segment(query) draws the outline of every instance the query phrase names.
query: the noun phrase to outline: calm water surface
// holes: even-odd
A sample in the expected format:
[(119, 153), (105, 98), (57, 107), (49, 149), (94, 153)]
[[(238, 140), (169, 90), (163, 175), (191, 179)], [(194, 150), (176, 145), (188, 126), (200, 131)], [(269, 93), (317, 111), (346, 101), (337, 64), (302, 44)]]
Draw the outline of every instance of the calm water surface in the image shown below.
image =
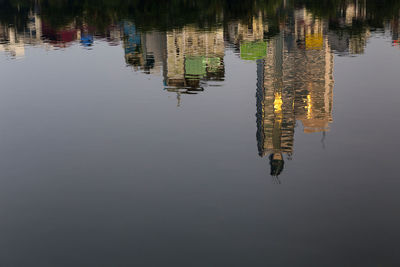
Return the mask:
[(400, 178), (399, 174), (400, 94), (400, 2), (395, 0), (311, 0), (235, 1), (231, 0), (177, 1), (58, 1), (2, 0), (0, 4), (0, 236), (0, 266), (361, 266), (400, 266)]

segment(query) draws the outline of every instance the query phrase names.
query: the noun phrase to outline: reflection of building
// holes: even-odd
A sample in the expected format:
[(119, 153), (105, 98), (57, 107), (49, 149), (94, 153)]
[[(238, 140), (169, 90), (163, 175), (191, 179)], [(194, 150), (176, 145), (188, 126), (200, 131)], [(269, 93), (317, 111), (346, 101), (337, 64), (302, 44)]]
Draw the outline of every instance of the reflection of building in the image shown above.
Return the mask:
[(240, 22), (229, 22), (227, 29), (228, 38), (230, 42), (236, 45), (240, 45), (240, 41), (251, 41), (262, 40), (264, 37), (264, 32), (268, 31), (268, 25), (264, 23), (261, 15), (256, 17), (252, 17), (251, 22), (247, 24), (244, 24)]
[(8, 53), (13, 57), (23, 57), (25, 54), (25, 44), (34, 45), (43, 44), (41, 37), (42, 35), (42, 25), (40, 17), (37, 15), (31, 14), (29, 17), (29, 22), (26, 27), (23, 31), (19, 31), (14, 27), (7, 25), (0, 25), (0, 51), (4, 51)]
[(142, 33), (138, 31), (133, 23), (128, 22), (124, 22), (122, 27), (123, 29), (123, 43), (125, 55), (125, 59), (127, 64), (133, 66), (136, 70), (140, 70), (150, 74), (160, 74), (161, 70), (162, 62), (165, 56), (165, 34), (157, 32)]
[(47, 23), (42, 22), (41, 16), (33, 12), (28, 16), (28, 20), (26, 24), (21, 30), (12, 25), (0, 25), (0, 51), (5, 51), (13, 57), (25, 57), (25, 48), (27, 45), (32, 46), (40, 46), (50, 50), (53, 47), (60, 47), (64, 48), (75, 42), (79, 42), (84, 46), (91, 46), (94, 41), (94, 35), (98, 38), (104, 38), (108, 41), (110, 45), (118, 45), (120, 42), (120, 36), (121, 30), (113, 25), (110, 25), (106, 31), (101, 33), (96, 33), (94, 29), (85, 24), (81, 25), (77, 25), (77, 23), (72, 22), (65, 26), (59, 28)]
[(180, 30), (172, 30), (166, 34), (166, 55), (163, 72), (166, 89), (169, 91), (177, 92), (179, 106), (180, 96), (181, 93), (192, 94), (203, 90), (204, 82), (209, 81), (222, 81), (224, 77), (224, 49), (223, 28), (218, 28), (212, 31), (201, 31), (195, 27), (187, 26)]
[(179, 88), (192, 90), (201, 89), (201, 80), (221, 80), (224, 76), (224, 67), (223, 63), (224, 49), (223, 30), (220, 28), (210, 32), (200, 31), (193, 27), (188, 26), (180, 30), (173, 30), (166, 35), (166, 66), (164, 70), (164, 74), (165, 84), (169, 87)]
[(134, 66), (136, 70), (141, 70), (147, 73), (157, 74), (161, 72), (161, 66), (167, 91), (177, 92), (179, 98), (181, 93), (194, 93), (197, 91), (203, 91), (202, 82), (211, 81), (219, 81), (223, 80), (224, 74), (224, 65), (223, 61), (224, 53), (224, 48), (223, 30), (219, 28), (213, 31), (200, 31), (198, 28), (187, 26), (180, 30), (176, 29), (165, 33), (156, 32), (142, 33), (137, 30), (134, 24), (127, 22), (123, 23), (125, 60), (128, 64)]
[(366, 0), (348, 0), (345, 5), (341, 5), (337, 12), (338, 16), (333, 20), (331, 22), (334, 27), (335, 31), (331, 31), (329, 35), (329, 43), (332, 50), (342, 55), (351, 54), (363, 54), (369, 37), (370, 37), (370, 32), (369, 28), (363, 26), (363, 25), (367, 18)]
[(298, 10), (293, 13), (293, 23), (285, 25), (280, 34), (268, 42), (267, 54), (265, 59), (257, 61), (257, 73), (258, 77), (257, 90), (257, 139), (259, 155), (264, 156), (269, 155), (271, 167), (271, 175), (277, 176), (282, 172), (285, 153), (290, 157), (293, 151), (295, 121), (301, 121), (306, 133), (327, 131), (332, 120), (333, 90), (333, 56), (330, 49), (326, 33), (327, 28), (322, 21), (313, 18), (304, 10)]
[(227, 30), (227, 37), (230, 43), (233, 44), (236, 49), (236, 51), (240, 53), (240, 57), (245, 60), (252, 60), (261, 59), (265, 57), (267, 48), (267, 44), (264, 40), (264, 33), (268, 31), (268, 25), (263, 22), (262, 15), (257, 17), (253, 17), (248, 25), (238, 22), (232, 22), (228, 23)]

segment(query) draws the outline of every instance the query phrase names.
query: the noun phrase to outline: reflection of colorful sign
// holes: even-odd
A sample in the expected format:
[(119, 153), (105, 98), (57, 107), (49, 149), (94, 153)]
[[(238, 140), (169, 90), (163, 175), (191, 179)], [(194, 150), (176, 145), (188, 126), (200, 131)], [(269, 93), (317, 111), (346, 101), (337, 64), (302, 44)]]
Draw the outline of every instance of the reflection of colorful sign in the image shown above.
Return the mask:
[(261, 59), (265, 57), (267, 53), (267, 42), (263, 41), (254, 41), (256, 42), (243, 41), (240, 45), (240, 55), (241, 59), (246, 60), (254, 60)]
[(315, 34), (307, 34), (306, 37), (306, 49), (309, 50), (321, 50), (323, 47), (323, 35), (319, 33)]

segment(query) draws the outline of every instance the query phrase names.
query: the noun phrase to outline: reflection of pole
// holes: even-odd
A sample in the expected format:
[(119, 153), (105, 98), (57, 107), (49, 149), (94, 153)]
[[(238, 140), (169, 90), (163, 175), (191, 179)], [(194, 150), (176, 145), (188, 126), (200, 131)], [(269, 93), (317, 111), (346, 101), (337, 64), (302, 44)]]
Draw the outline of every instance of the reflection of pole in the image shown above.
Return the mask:
[(323, 131), (322, 133), (322, 137), (321, 141), (322, 145), (322, 148), (325, 149), (325, 145), (326, 131)]
[(177, 107), (180, 107), (181, 105), (181, 95), (179, 91), (177, 93)]

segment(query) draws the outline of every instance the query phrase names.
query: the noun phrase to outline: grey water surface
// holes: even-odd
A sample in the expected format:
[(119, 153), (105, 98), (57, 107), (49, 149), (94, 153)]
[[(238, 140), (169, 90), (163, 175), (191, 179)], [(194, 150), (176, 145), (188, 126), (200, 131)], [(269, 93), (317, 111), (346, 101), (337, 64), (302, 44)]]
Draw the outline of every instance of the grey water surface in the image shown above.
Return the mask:
[(239, 5), (236, 1), (167, 1), (170, 9), (161, 10), (165, 6), (143, 8), (139, 1), (103, 1), (99, 6), (88, 0), (73, 4), (74, 1), (8, 1), (0, 1), (0, 132), (0, 266), (367, 266), (400, 266), (400, 177), (399, 172), (400, 86), (399, 4), (395, 1), (385, 1), (383, 9), (377, 1), (328, 1), (325, 6), (316, 1), (246, 1)]

